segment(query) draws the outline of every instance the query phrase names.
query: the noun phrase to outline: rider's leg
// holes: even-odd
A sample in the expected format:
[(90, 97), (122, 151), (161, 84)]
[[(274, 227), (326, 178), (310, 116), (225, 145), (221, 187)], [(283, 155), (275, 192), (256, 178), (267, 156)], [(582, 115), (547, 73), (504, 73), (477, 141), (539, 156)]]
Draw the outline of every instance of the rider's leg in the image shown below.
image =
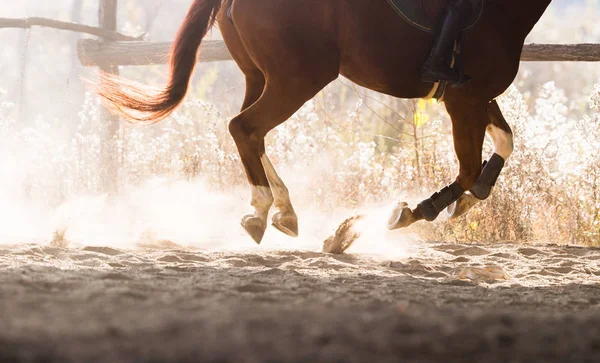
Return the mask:
[(431, 52), (428, 59), (424, 65), (422, 73), (422, 80), (425, 82), (450, 81), (457, 82), (461, 81), (457, 72), (450, 67), (451, 58), (455, 40), (459, 37), (472, 11), (472, 7), (471, 0), (454, 0), (449, 5), (444, 13), (435, 33), (434, 42)]

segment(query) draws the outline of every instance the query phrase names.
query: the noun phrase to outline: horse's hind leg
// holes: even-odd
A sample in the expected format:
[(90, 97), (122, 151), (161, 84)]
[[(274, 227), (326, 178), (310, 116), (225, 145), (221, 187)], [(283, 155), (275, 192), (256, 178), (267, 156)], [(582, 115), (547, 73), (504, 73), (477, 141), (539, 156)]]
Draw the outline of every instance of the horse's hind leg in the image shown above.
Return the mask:
[[(271, 179), (275, 182), (280, 179), (266, 161), (264, 146), (264, 138), (269, 131), (289, 118), (307, 101), (331, 81), (328, 77), (320, 82), (305, 81), (306, 78), (293, 78), (288, 75), (284, 76), (278, 76), (272, 75), (267, 81), (264, 91), (257, 101), (243, 111), (230, 122), (229, 129), (235, 141), (251, 187), (252, 199), (251, 204), (255, 209), (253, 214), (245, 216), (242, 220), (242, 225), (256, 242), (260, 243), (264, 235), (269, 210), (274, 201), (267, 174), (263, 162), (267, 165)], [(277, 190), (280, 197), (288, 193), (282, 193), (282, 188)], [(282, 200), (290, 199), (283, 196)]]
[[(340, 67), (339, 55), (333, 39), (328, 39), (319, 28), (302, 28), (302, 22), (291, 23), (296, 17), (283, 7), (273, 5), (272, 1), (235, 1), (232, 6), (231, 19), (221, 18), (222, 33), (233, 57), (246, 75), (255, 73), (257, 69), (263, 74), (266, 84), (259, 98), (230, 122), (229, 129), (235, 141), (251, 187), (254, 213), (243, 218), (242, 225), (258, 244), (262, 240), (270, 207), (274, 203), (281, 211), (274, 216), (274, 225), (286, 233), (293, 235), (297, 234), (297, 219), (289, 201), (289, 193), (265, 153), (264, 138), (269, 131), (289, 118), (307, 101), (338, 76)], [(301, 29), (302, 39), (297, 38)]]
[(289, 192), (283, 181), (279, 176), (276, 171), (266, 153), (264, 149), (264, 141), (263, 143), (261, 152), (263, 153), (261, 158), (262, 164), (265, 170), (274, 198), (274, 206), (279, 210), (272, 218), (273, 226), (282, 232), (293, 237), (298, 237), (298, 219), (290, 200)]
[(488, 102), (469, 103), (462, 101), (446, 102), (446, 107), (452, 119), (454, 145), (459, 164), (459, 174), (455, 182), (420, 203), (413, 211), (405, 203), (399, 204), (392, 214), (388, 222), (388, 229), (396, 229), (406, 227), (420, 220), (433, 221), (438, 217), (439, 213), (461, 197), (465, 191), (470, 189), (476, 182), (481, 173), (482, 163), (482, 150), (486, 129), (489, 123), (488, 110)]
[[(264, 139), (260, 148), (261, 158), (261, 162), (264, 168), (274, 200), (274, 204), (278, 211), (272, 218), (273, 224), (276, 228), (288, 235), (295, 237), (298, 236), (298, 219), (296, 215), (290, 199), (289, 192), (283, 181), (277, 173), (265, 151)], [(244, 101), (241, 110), (244, 111), (258, 100), (264, 91), (266, 83), (264, 76), (258, 68), (246, 69), (246, 92)]]
[(448, 207), (448, 216), (452, 219), (457, 218), (465, 214), (477, 203), (488, 198), (505, 163), (513, 152), (513, 136), (512, 131), (505, 119), (496, 101), (490, 102), (488, 110), (489, 124), (485, 131), (492, 141), (494, 150), (494, 154), (484, 166), (481, 174), (473, 187), (454, 203)]

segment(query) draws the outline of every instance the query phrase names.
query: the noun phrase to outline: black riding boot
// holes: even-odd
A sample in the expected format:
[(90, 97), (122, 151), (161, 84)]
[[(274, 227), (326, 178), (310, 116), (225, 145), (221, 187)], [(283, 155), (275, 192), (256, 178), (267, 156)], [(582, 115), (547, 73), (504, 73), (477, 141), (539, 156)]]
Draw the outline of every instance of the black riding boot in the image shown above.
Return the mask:
[(461, 34), (472, 11), (472, 5), (470, 0), (456, 0), (449, 5), (437, 29), (432, 49), (429, 58), (423, 66), (422, 75), (422, 81), (432, 83), (440, 81), (461, 82), (460, 76), (458, 72), (450, 67), (454, 48), (454, 42)]

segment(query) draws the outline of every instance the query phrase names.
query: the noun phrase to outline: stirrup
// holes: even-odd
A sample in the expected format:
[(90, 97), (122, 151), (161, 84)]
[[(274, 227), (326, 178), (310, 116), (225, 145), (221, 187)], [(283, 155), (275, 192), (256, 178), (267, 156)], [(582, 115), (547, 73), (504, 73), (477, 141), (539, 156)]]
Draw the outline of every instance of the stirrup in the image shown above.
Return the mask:
[(464, 75), (456, 68), (452, 68), (448, 67), (445, 69), (437, 69), (427, 62), (422, 69), (421, 80), (428, 83), (447, 82), (451, 84), (462, 84), (464, 81)]

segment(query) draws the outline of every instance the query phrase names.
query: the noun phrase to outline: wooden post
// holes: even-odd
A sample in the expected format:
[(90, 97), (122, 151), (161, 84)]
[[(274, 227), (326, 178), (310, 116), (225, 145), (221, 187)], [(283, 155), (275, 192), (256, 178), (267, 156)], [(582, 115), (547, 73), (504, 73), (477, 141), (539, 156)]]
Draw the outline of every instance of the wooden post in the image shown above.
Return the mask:
[(28, 55), (31, 30), (27, 30), (23, 32), (21, 37), (22, 41), (20, 43), (24, 44), (23, 53), (21, 60), (20, 78), (19, 87), (19, 96), (18, 113), (17, 118), (20, 124), (25, 124), (28, 117), (27, 96), (26, 88), (27, 72)]
[[(109, 194), (117, 193), (119, 184), (119, 165), (118, 144), (120, 136), (120, 122), (119, 118), (114, 116), (106, 109), (101, 109), (101, 118), (106, 124), (105, 145), (108, 145), (102, 152), (102, 166), (104, 178), (104, 186)], [(117, 31), (117, 0), (99, 0), (99, 26), (104, 29), (115, 32)], [(119, 69), (117, 65), (103, 63), (98, 65), (101, 71), (115, 75), (119, 75)], [(101, 42), (106, 43), (111, 41), (104, 39)]]
[[(85, 91), (82, 83), (80, 77), (84, 68), (78, 59), (78, 55), (74, 53), (70, 60), (71, 64), (68, 78), (67, 79), (67, 90), (70, 103), (79, 105), (83, 104), (85, 97)], [(72, 4), (71, 11), (70, 21), (77, 23), (80, 23), (82, 19), (83, 5), (84, 0), (74, 0)], [(82, 35), (74, 32), (68, 36), (71, 44), (77, 43), (81, 36)], [(74, 118), (78, 113), (74, 112), (73, 114)]]

